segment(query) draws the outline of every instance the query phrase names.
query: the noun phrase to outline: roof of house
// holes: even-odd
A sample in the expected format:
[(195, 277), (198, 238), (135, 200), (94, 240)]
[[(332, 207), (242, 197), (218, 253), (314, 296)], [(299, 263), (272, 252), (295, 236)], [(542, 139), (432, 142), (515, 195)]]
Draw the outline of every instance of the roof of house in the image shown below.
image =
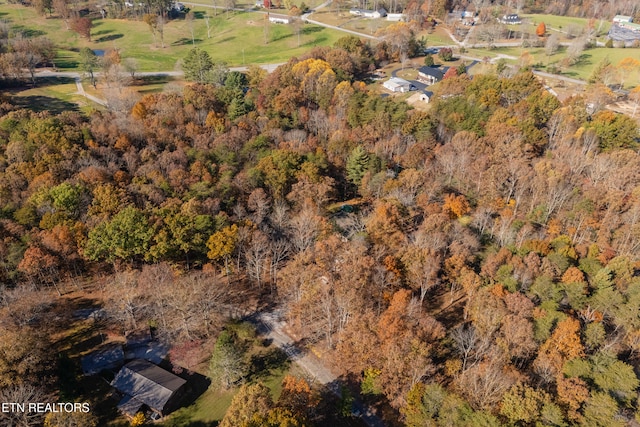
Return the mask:
[(410, 86), (411, 84), (410, 82), (401, 78), (396, 77), (392, 77), (386, 82), (384, 83), (393, 86)]
[(423, 93), (423, 95), (425, 95), (429, 98), (433, 97), (433, 92), (425, 90), (421, 93)]
[(619, 25), (624, 28), (633, 29), (635, 30), (640, 29), (640, 24), (635, 23), (631, 22), (623, 22), (619, 23)]
[(443, 78), (444, 74), (439, 68), (432, 67), (428, 66), (423, 66), (418, 69), (419, 73), (433, 77), (440, 80)]
[(164, 412), (165, 406), (175, 392), (183, 386), (187, 381), (145, 360), (140, 359), (136, 359), (125, 365), (118, 373), (111, 383), (111, 385), (121, 392), (133, 397), (158, 412)]
[(620, 15), (616, 15), (613, 19), (614, 22), (619, 21), (632, 22), (633, 18), (630, 16)]
[(500, 20), (505, 23), (513, 23), (517, 22), (520, 23), (521, 21), (520, 17), (516, 14), (510, 14), (508, 15), (504, 15)]
[(122, 412), (132, 417), (136, 415), (136, 414), (140, 409), (143, 405), (143, 403), (133, 397), (127, 395), (120, 400), (119, 404), (118, 402), (117, 408)]
[(383, 7), (380, 8), (376, 10), (372, 10), (356, 8), (352, 8), (350, 9), (350, 13), (355, 14), (368, 15), (372, 15), (376, 13), (376, 12), (381, 16), (386, 16), (387, 12)]
[(291, 17), (287, 15), (277, 14), (270, 13), (269, 15), (269, 19), (279, 19), (288, 21), (292, 18)]

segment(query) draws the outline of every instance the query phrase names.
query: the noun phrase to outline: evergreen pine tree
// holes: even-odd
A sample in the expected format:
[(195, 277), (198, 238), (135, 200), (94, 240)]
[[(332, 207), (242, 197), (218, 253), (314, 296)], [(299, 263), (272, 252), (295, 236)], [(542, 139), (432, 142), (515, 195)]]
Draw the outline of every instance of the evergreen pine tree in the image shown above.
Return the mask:
[(245, 370), (242, 351), (238, 347), (235, 341), (235, 337), (228, 331), (222, 331), (217, 339), (212, 356), (210, 360), (209, 373), (212, 382), (226, 389), (239, 381), (244, 376)]
[(356, 146), (351, 153), (347, 161), (346, 169), (347, 173), (347, 177), (349, 181), (356, 185), (359, 185), (364, 175), (368, 169), (369, 163), (369, 155), (366, 151), (362, 146)]

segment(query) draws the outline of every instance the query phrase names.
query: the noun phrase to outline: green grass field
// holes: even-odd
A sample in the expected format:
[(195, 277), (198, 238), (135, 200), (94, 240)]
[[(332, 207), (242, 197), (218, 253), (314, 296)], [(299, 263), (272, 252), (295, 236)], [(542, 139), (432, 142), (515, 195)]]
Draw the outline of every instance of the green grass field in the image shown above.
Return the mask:
[(427, 47), (432, 46), (453, 45), (454, 43), (444, 29), (440, 27), (436, 27), (431, 33), (425, 30), (420, 32), (416, 35), (417, 40), (423, 37), (427, 40)]
[[(212, 10), (194, 8), (193, 38), (190, 24), (183, 19), (170, 20), (164, 27), (164, 49), (159, 38), (155, 42), (147, 24), (141, 21), (114, 19), (94, 20), (91, 41), (81, 38), (75, 33), (66, 29), (64, 24), (60, 19), (39, 17), (33, 9), (11, 4), (2, 6), (1, 18), (16, 28), (33, 35), (43, 35), (53, 40), (59, 48), (56, 64), (60, 69), (78, 69), (78, 52), (83, 46), (101, 50), (119, 49), (122, 58), (132, 57), (137, 59), (141, 71), (174, 70), (179, 59), (195, 46), (208, 51), (214, 60), (222, 60), (233, 66), (286, 62), (292, 56), (299, 55), (316, 46), (331, 45), (344, 34), (338, 31), (303, 23), (299, 38), (293, 25), (267, 24), (265, 38), (265, 14), (258, 12), (246, 12), (220, 13), (214, 17)], [(209, 23), (212, 30), (208, 39), (205, 17), (207, 12), (211, 15)]]
[[(192, 405), (182, 408), (171, 415), (168, 420), (164, 422), (163, 426), (168, 427), (188, 425), (214, 425), (223, 418), (238, 388), (233, 388), (229, 390), (223, 390), (210, 386)], [(249, 377), (249, 382), (255, 382), (260, 381), (271, 390), (272, 397), (274, 401), (278, 399), (282, 390), (281, 382), (287, 374), (300, 375), (299, 367), (291, 365), (284, 354), (279, 350), (271, 347), (264, 349), (257, 345), (249, 351), (253, 354), (251, 358), (253, 371)]]
[[(591, 75), (595, 67), (607, 57), (613, 66), (618, 65), (623, 59), (628, 57), (635, 58), (640, 58), (640, 49), (628, 48), (593, 48), (584, 51), (580, 62), (566, 69), (561, 69), (561, 75), (583, 80), (587, 80)], [(559, 65), (561, 60), (565, 57), (566, 48), (562, 48), (555, 54), (547, 57), (544, 48), (529, 48), (509, 47), (507, 48), (496, 48), (491, 50), (485, 49), (468, 49), (467, 55), (482, 58), (486, 56), (490, 57), (494, 57), (500, 54), (515, 57), (516, 59), (507, 59), (507, 63), (517, 64), (522, 53), (526, 51), (533, 57), (533, 65), (544, 71), (547, 65)], [(637, 71), (625, 74), (625, 88), (634, 87), (640, 84), (640, 70), (635, 70)]]
[[(588, 79), (592, 73), (595, 66), (597, 66), (603, 59), (608, 58), (612, 65), (616, 66), (623, 59), (629, 57), (637, 59), (640, 58), (640, 49), (624, 48), (614, 48), (610, 49), (604, 48), (597, 48), (584, 51), (581, 61), (563, 73), (572, 77), (583, 79)], [(640, 84), (640, 69), (625, 75), (625, 87), (634, 87)]]
[[(541, 22), (544, 22), (547, 28), (551, 28), (557, 30), (565, 31), (572, 26), (579, 28), (586, 28), (589, 24), (591, 20), (584, 18), (570, 17), (542, 14), (525, 14), (521, 17), (530, 19), (535, 27)], [(599, 34), (607, 33), (611, 25), (610, 21), (602, 20), (595, 20), (593, 23), (595, 29), (599, 30)]]
[(77, 88), (73, 79), (61, 77), (54, 78), (42, 78), (37, 80), (38, 86), (34, 88), (23, 88), (7, 89), (6, 92), (12, 96), (12, 100), (15, 105), (21, 108), (26, 108), (36, 111), (48, 111), (57, 114), (66, 111), (77, 111), (88, 112), (92, 110), (94, 106), (90, 101), (77, 94)]

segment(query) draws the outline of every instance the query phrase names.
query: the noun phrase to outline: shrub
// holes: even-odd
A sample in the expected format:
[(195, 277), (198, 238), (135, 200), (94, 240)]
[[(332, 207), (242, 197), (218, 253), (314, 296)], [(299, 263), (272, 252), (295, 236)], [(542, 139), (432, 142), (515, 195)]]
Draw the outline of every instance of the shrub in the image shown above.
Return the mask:
[(439, 52), (439, 56), (442, 60), (446, 61), (450, 61), (453, 60), (453, 52), (451, 48), (441, 48)]

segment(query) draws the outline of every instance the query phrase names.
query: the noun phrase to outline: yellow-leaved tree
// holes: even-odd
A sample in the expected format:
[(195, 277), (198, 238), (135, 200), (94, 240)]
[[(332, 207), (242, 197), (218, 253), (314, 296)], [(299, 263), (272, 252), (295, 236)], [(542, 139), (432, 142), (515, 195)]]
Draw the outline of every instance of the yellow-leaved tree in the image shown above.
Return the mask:
[(238, 226), (234, 224), (233, 225), (225, 227), (210, 236), (207, 242), (207, 247), (209, 250), (207, 254), (208, 258), (216, 262), (223, 261), (224, 263), (226, 273), (230, 274), (229, 264), (229, 260), (235, 249), (238, 236)]

